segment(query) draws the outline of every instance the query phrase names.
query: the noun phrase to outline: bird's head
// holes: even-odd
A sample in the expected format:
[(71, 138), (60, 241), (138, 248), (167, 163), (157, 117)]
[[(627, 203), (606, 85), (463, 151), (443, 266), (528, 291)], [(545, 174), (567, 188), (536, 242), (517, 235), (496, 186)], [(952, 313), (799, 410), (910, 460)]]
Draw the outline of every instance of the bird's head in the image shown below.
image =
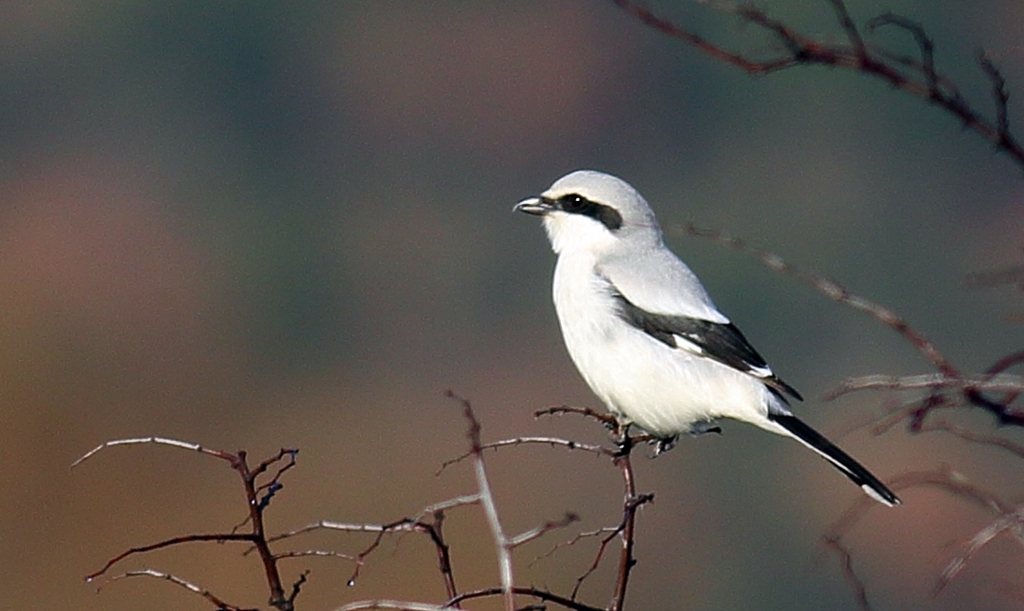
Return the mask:
[(541, 216), (554, 251), (559, 254), (579, 250), (588, 250), (597, 253), (621, 248), (624, 243), (636, 246), (660, 241), (661, 235), (657, 221), (648, 204), (634, 188), (619, 178), (598, 171), (579, 170), (560, 178), (540, 196), (526, 199), (515, 205), (513, 210)]

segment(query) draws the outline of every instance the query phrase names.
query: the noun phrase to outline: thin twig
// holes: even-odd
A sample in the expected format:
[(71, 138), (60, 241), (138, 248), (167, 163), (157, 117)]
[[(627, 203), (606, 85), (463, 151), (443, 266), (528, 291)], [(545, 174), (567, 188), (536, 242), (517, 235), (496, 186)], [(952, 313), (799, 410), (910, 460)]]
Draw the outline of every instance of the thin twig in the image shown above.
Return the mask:
[(122, 560), (130, 556), (191, 542), (212, 542), (240, 541), (253, 542), (254, 536), (249, 533), (216, 533), (214, 534), (197, 534), (174, 537), (151, 544), (131, 548), (115, 556), (106, 562), (101, 569), (85, 577), (86, 582), (92, 581), (106, 573), (110, 568)]
[(579, 415), (596, 420), (610, 429), (617, 429), (619, 426), (619, 422), (612, 414), (598, 411), (588, 407), (581, 407), (563, 405), (559, 406), (554, 406), (534, 411), (535, 418), (568, 414), (574, 414)]
[(351, 555), (329, 550), (294, 550), (292, 551), (277, 553), (274, 555), (278, 560), (285, 559), (307, 557), (326, 557), (339, 558), (355, 562), (359, 561), (356, 557)]
[(933, 98), (940, 96), (939, 79), (934, 66), (934, 43), (920, 24), (905, 17), (889, 12), (870, 19), (866, 24), (869, 31), (873, 31), (879, 27), (890, 25), (898, 27), (910, 33), (914, 38), (921, 52), (921, 62), (918, 69), (924, 74), (930, 91)]
[[(544, 436), (526, 436), (485, 443), (481, 445), (481, 450), (498, 449), (504, 447), (532, 444), (538, 444), (556, 447), (563, 447), (570, 450), (579, 450), (596, 454), (610, 456), (612, 451), (599, 445), (578, 442), (573, 440)], [(450, 466), (473, 456), (473, 451), (469, 451), (461, 455), (444, 461), (436, 474), (440, 474)]]
[(790, 57), (766, 61), (759, 61), (748, 59), (741, 54), (730, 52), (691, 31), (679, 27), (667, 19), (662, 18), (647, 9), (626, 0), (613, 0), (620, 8), (646, 25), (655, 29), (669, 36), (683, 41), (695, 47), (711, 57), (735, 65), (752, 74), (765, 74), (796, 65), (797, 61)]
[(969, 389), (992, 392), (1001, 391), (1009, 392), (1016, 391), (1024, 391), (1024, 376), (1002, 374), (994, 376), (986, 374), (957, 377), (948, 377), (940, 373), (905, 376), (897, 376), (877, 374), (848, 378), (839, 385), (823, 395), (823, 400), (832, 400), (852, 392), (871, 389), (904, 390), (935, 390), (939, 389), (965, 391)]
[(536, 539), (553, 530), (565, 528), (571, 524), (580, 521), (579, 515), (573, 512), (568, 512), (559, 520), (549, 521), (512, 538), (508, 542), (510, 547), (514, 548)]
[(369, 600), (367, 601), (356, 601), (338, 607), (335, 611), (381, 610), (396, 611), (449, 611), (449, 607), (444, 605), (437, 605), (425, 603), (406, 601), (384, 600)]
[(844, 577), (853, 591), (858, 607), (864, 611), (871, 611), (872, 609), (867, 594), (866, 586), (862, 579), (858, 576), (853, 566), (853, 560), (852, 555), (848, 549), (844, 546), (838, 538), (827, 538), (823, 538), (823, 543), (826, 547), (834, 552), (840, 559), (841, 566)]
[(168, 581), (189, 591), (202, 597), (215, 606), (218, 610), (229, 611), (260, 611), (257, 609), (251, 609), (241, 608), (227, 603), (216, 596), (208, 590), (193, 583), (171, 574), (151, 569), (143, 569), (141, 570), (129, 571), (122, 574), (111, 577), (109, 581), (115, 581), (123, 579), (138, 577), (150, 577)]
[[(554, 603), (574, 611), (607, 611), (601, 609), (536, 588), (524, 587), (513, 587), (514, 594), (532, 597), (544, 601)], [(485, 598), (500, 595), (503, 591), (499, 588), (487, 588), (463, 593), (445, 603), (444, 607), (454, 606), (464, 601), (479, 598)]]
[(1005, 80), (1000, 71), (984, 51), (978, 53), (979, 64), (986, 75), (990, 80), (992, 87), (992, 96), (995, 102), (997, 117), (997, 127), (1001, 137), (1000, 146), (1006, 146), (1009, 139), (1009, 122), (1007, 108), (1009, 97)]
[(278, 534), (268, 538), (269, 543), (285, 539), (316, 530), (335, 530), (347, 532), (379, 533), (383, 532), (404, 530), (408, 532), (414, 531), (414, 522), (405, 520), (395, 525), (342, 523), (325, 520), (321, 520), (296, 529)]
[[(559, 542), (546, 552), (534, 558), (529, 565), (531, 567), (539, 561), (551, 557), (555, 552), (564, 547), (570, 547), (584, 539), (605, 535), (609, 535), (613, 536), (622, 531), (621, 525), (613, 527), (603, 527), (597, 530), (580, 532), (570, 539), (566, 541)], [(605, 540), (610, 540), (610, 536)]]
[(1005, 513), (993, 522), (974, 535), (961, 552), (951, 560), (941, 574), (936, 584), (935, 591), (941, 591), (967, 564), (970, 559), (983, 547), (1001, 533), (1011, 529), (1016, 530), (1018, 535), (1024, 520), (1024, 507), (1019, 507), (1014, 511)]
[[(242, 480), (248, 509), (248, 518), (241, 523), (251, 525), (251, 531), (247, 533), (236, 532), (241, 525), (227, 533), (197, 534), (174, 537), (152, 544), (131, 548), (112, 558), (98, 571), (85, 578), (90, 581), (104, 574), (113, 566), (129, 556), (187, 543), (209, 541), (242, 541), (250, 543), (259, 554), (270, 593), (270, 604), (280, 611), (294, 611), (294, 598), (298, 593), (297, 588), (289, 598), (285, 593), (277, 565), (277, 558), (270, 549), (264, 526), (263, 513), (276, 492), (281, 489), (280, 477), (294, 465), (298, 450), (282, 448), (278, 453), (264, 460), (253, 469), (248, 466), (247, 453), (243, 450), (233, 453), (210, 449), (199, 444), (161, 437), (144, 437), (108, 441), (91, 450), (73, 463), (72, 467), (79, 465), (102, 450), (121, 445), (156, 444), (198, 452), (226, 461), (238, 474)], [(277, 468), (269, 483), (261, 484), (256, 480), (287, 457), (289, 462)]]
[(453, 569), (450, 554), (450, 548), (444, 537), (443, 531), (443, 527), (445, 516), (444, 512), (439, 510), (434, 513), (433, 520), (427, 532), (434, 543), (438, 561), (439, 570), (442, 576), (448, 598), (452, 598), (458, 594), (458, 589), (455, 582)]
[(924, 334), (909, 325), (906, 321), (884, 306), (852, 293), (838, 283), (806, 269), (790, 264), (776, 254), (753, 247), (741, 239), (729, 236), (720, 231), (698, 227), (690, 222), (680, 228), (685, 234), (710, 239), (727, 247), (754, 255), (772, 270), (789, 275), (805, 283), (829, 298), (866, 314), (897, 332), (911, 343), (940, 373), (949, 378), (961, 377), (959, 372)]
[[(907, 490), (924, 487), (938, 488), (956, 497), (971, 503), (996, 516), (1005, 515), (1013, 510), (1012, 505), (990, 491), (972, 484), (947, 466), (936, 470), (908, 472), (890, 479), (887, 484), (893, 491), (902, 493)], [(823, 544), (838, 556), (842, 565), (846, 579), (853, 586), (862, 609), (870, 609), (867, 600), (867, 594), (862, 581), (853, 569), (849, 549), (845, 546), (844, 539), (847, 534), (869, 510), (873, 509), (877, 504), (865, 497), (847, 508), (841, 516), (828, 527), (822, 537)]]
[(69, 466), (73, 469), (92, 457), (102, 450), (121, 445), (152, 444), (165, 445), (202, 453), (229, 461), (233, 459), (234, 455), (224, 452), (207, 448), (199, 444), (168, 438), (152, 436), (148, 437), (118, 439), (105, 442), (97, 446), (80, 457)]
[(868, 60), (868, 54), (863, 40), (856, 26), (853, 21), (843, 0), (830, 0), (837, 17), (837, 20), (849, 39), (856, 55), (863, 61)]
[(294, 609), (294, 602), (301, 590), (301, 588), (306, 582), (310, 571), (307, 569), (302, 571), (297, 579), (293, 584), (291, 594), (287, 597), (287, 602), (290, 607)]
[(499, 518), (495, 501), (491, 490), (484, 463), (481, 436), (481, 426), (474, 413), (470, 402), (449, 390), (446, 395), (462, 404), (464, 416), (469, 424), (467, 433), (474, 456), (473, 460), (474, 474), (476, 479), (480, 504), (483, 510), (494, 541), (499, 567), (499, 577), (502, 589), (505, 611), (515, 611), (515, 595), (513, 591), (514, 581), (510, 542), (504, 531)]
[[(849, 44), (834, 44), (809, 38), (783, 23), (770, 17), (763, 11), (745, 3), (735, 4), (724, 2), (705, 3), (716, 10), (734, 15), (745, 22), (757, 26), (775, 38), (787, 50), (773, 58), (758, 60), (729, 50), (666, 18), (661, 17), (629, 0), (611, 0), (622, 10), (643, 24), (691, 46), (712, 58), (737, 67), (752, 75), (764, 75), (801, 65), (820, 65), (850, 70), (883, 80), (893, 87), (937, 106), (958, 119), (963, 125), (991, 142), (1001, 151), (1010, 155), (1018, 165), (1024, 167), (1024, 147), (1010, 132), (1006, 109), (1008, 96), (1002, 75), (986, 55), (981, 55), (979, 63), (991, 82), (997, 109), (996, 122), (988, 120), (970, 106), (954, 87), (948, 88), (942, 86), (948, 79), (938, 74), (930, 57), (932, 44), (920, 27), (907, 19), (893, 15), (883, 16), (883, 22), (895, 24), (914, 33), (922, 50), (923, 61), (918, 65), (898, 61), (893, 65), (888, 53), (871, 54), (842, 0), (829, 0)], [(928, 45), (922, 45), (922, 40), (928, 40)]]

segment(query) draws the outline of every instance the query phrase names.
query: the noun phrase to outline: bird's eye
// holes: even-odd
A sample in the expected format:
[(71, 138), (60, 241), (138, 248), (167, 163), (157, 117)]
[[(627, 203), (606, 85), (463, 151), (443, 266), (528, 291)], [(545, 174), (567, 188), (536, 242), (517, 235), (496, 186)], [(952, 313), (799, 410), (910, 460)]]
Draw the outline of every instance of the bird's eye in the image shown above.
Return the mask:
[(570, 193), (560, 197), (556, 200), (559, 209), (567, 213), (590, 217), (604, 225), (608, 229), (614, 231), (622, 226), (623, 220), (620, 213), (611, 207), (594, 202), (579, 194)]
[(590, 202), (582, 196), (578, 194), (569, 194), (560, 198), (560, 203), (563, 210), (567, 212), (578, 212), (584, 209)]

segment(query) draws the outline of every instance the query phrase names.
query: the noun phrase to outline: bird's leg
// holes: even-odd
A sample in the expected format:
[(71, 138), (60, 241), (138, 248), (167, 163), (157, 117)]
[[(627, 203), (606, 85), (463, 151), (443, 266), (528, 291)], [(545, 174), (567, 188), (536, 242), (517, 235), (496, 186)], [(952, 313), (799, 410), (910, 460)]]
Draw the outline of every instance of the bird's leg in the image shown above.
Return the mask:
[[(689, 432), (692, 435), (697, 436), (709, 433), (721, 434), (721, 428), (713, 421), (701, 421), (691, 424)], [(662, 438), (654, 438), (650, 441), (656, 444), (654, 455), (656, 457), (663, 453), (672, 449), (678, 440), (679, 436), (675, 436)]]
[(606, 423), (610, 431), (612, 441), (616, 447), (616, 456), (626, 456), (631, 452), (634, 444), (634, 440), (629, 434), (631, 423), (619, 420), (614, 424)]

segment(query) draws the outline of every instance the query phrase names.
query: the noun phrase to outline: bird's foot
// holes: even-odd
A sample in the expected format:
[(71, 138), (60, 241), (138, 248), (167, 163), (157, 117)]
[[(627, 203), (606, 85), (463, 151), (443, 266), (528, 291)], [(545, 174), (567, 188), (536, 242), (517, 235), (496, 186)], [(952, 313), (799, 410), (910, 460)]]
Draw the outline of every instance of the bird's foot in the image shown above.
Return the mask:
[(630, 423), (619, 421), (616, 427), (609, 427), (612, 441), (616, 448), (615, 452), (616, 456), (626, 456), (631, 452), (635, 442), (634, 438), (629, 435)]
[(674, 448), (678, 439), (678, 435), (666, 438), (657, 438), (651, 441), (655, 444), (655, 449), (653, 457), (655, 458), (659, 456), (663, 453), (667, 452)]

